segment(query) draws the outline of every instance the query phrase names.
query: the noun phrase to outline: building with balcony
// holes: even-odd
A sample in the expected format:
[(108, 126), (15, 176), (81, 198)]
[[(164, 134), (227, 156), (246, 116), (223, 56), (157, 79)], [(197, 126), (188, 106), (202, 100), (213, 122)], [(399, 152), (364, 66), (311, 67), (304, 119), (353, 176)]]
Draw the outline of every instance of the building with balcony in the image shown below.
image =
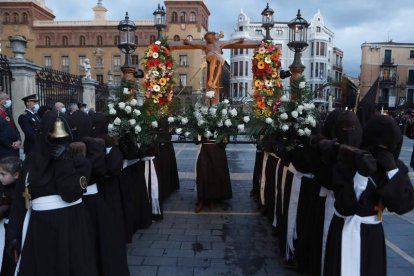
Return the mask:
[(392, 109), (406, 105), (414, 106), (414, 43), (399, 43), (390, 41), (388, 42), (366, 42), (361, 45), (361, 73), (360, 78), (361, 88), (361, 98), (365, 95), (374, 82), (379, 78), (378, 90), (376, 94), (376, 103), (379, 108)]
[[(308, 84), (314, 93), (315, 102), (326, 102), (331, 94), (339, 104), (341, 100), (341, 85), (322, 87), (327, 81), (336, 81), (340, 83), (343, 72), (342, 62), (343, 56), (343, 51), (334, 45), (334, 38), (335, 34), (325, 25), (323, 17), (319, 10), (309, 22), (310, 24), (308, 31), (308, 47), (302, 54), (302, 62), (306, 67), (304, 74)], [(232, 98), (237, 99), (247, 97), (251, 97), (252, 91), (252, 75), (251, 64), (253, 53), (253, 49), (232, 49), (230, 61), (231, 69), (231, 84), (230, 94)], [(288, 33), (289, 35), (288, 21), (276, 21), (270, 32), (273, 42), (281, 48), (282, 54), (281, 60), (283, 70), (288, 70), (294, 59), (294, 52), (290, 51), (287, 45), (289, 41)], [(242, 38), (254, 40), (262, 40), (264, 36), (265, 32), (261, 22), (252, 22), (245, 12), (241, 11), (238, 17), (235, 30), (232, 35), (232, 39)], [(289, 87), (289, 79), (282, 81), (285, 88)]]

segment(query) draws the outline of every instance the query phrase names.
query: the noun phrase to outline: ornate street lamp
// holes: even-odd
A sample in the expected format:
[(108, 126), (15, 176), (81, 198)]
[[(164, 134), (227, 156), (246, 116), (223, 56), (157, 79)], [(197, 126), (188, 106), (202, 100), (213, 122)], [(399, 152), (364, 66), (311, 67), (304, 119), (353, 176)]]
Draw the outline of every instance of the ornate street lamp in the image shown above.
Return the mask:
[(119, 49), (124, 53), (125, 53), (125, 62), (123, 66), (124, 67), (131, 67), (131, 55), (135, 50), (138, 47), (135, 43), (135, 34), (136, 26), (134, 22), (130, 20), (129, 19), (128, 12), (126, 12), (125, 19), (120, 21), (118, 25), (119, 34), (120, 40), (118, 46)]
[(269, 7), (268, 2), (266, 8), (262, 11), (261, 16), (262, 14), (262, 26), (266, 31), (265, 40), (268, 41), (272, 40), (271, 36), (270, 35), (270, 30), (274, 25), (273, 17), (274, 11)]
[(295, 52), (294, 59), (293, 63), (289, 66), (290, 70), (293, 74), (291, 80), (296, 80), (303, 72), (305, 68), (301, 61), (301, 52), (305, 50), (308, 46), (307, 39), (307, 30), (310, 24), (306, 20), (302, 18), (300, 13), (300, 9), (299, 9), (296, 17), (288, 23), (289, 31), (289, 41), (288, 45), (289, 49)]
[(158, 38), (156, 39), (160, 40), (161, 38), (161, 36), (162, 30), (166, 28), (166, 13), (163, 5), (161, 8), (160, 4), (158, 4), (158, 8), (153, 12), (154, 18), (154, 25), (158, 32)]

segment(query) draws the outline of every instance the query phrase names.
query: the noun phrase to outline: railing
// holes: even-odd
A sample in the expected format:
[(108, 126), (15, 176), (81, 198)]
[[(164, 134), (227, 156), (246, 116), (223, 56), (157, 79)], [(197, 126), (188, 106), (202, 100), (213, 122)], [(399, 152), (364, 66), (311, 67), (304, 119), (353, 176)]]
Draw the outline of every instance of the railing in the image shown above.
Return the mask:
[(81, 77), (60, 71), (55, 70), (46, 68), (41, 69), (43, 70), (37, 72), (36, 76), (36, 80), (37, 92), (39, 100), (39, 104), (48, 106), (53, 107), (56, 102), (61, 102), (67, 106), (71, 103), (75, 103), (80, 102), (80, 98), (83, 90), (83, 87)]
[(100, 82), (95, 88), (95, 108), (97, 112), (103, 112), (107, 104), (109, 95), (109, 88), (107, 84), (103, 83)]
[(7, 57), (0, 54), (0, 91), (7, 93), (11, 98), (11, 88), (12, 74)]

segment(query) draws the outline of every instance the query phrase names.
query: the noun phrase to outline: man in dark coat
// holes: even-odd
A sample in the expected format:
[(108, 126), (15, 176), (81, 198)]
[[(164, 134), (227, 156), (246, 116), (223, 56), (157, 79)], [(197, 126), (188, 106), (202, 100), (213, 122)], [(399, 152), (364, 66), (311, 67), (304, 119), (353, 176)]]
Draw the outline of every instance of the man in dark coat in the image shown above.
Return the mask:
[(26, 107), (25, 112), (18, 117), (18, 122), (25, 136), (24, 143), (24, 152), (27, 156), (33, 149), (37, 132), (40, 124), (40, 119), (37, 113), (39, 108), (37, 96), (36, 94), (33, 94), (22, 98)]
[(11, 115), (7, 109), (11, 107), (11, 101), (9, 95), (3, 92), (0, 92), (0, 158), (11, 156), (15, 156), (19, 157), (19, 149), (21, 145), (21, 141), (20, 134), (16, 126)]

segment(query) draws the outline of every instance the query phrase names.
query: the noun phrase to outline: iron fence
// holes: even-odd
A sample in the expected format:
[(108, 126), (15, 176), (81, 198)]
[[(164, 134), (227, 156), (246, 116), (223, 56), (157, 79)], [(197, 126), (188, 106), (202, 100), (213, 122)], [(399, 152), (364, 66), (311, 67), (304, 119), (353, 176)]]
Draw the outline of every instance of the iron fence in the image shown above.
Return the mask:
[(36, 80), (37, 92), (39, 100), (39, 105), (44, 105), (48, 106), (53, 107), (56, 102), (61, 102), (67, 106), (71, 103), (76, 103), (81, 101), (81, 97), (83, 89), (82, 81), (81, 76), (74, 75), (64, 72), (47, 68), (44, 68), (36, 73)]
[(0, 91), (3, 92), (7, 93), (10, 97), (11, 99), (11, 88), (12, 74), (7, 57), (1, 54), (0, 55)]
[(107, 104), (109, 95), (109, 88), (107, 84), (103, 83), (100, 82), (95, 88), (95, 108), (97, 112), (103, 112)]

